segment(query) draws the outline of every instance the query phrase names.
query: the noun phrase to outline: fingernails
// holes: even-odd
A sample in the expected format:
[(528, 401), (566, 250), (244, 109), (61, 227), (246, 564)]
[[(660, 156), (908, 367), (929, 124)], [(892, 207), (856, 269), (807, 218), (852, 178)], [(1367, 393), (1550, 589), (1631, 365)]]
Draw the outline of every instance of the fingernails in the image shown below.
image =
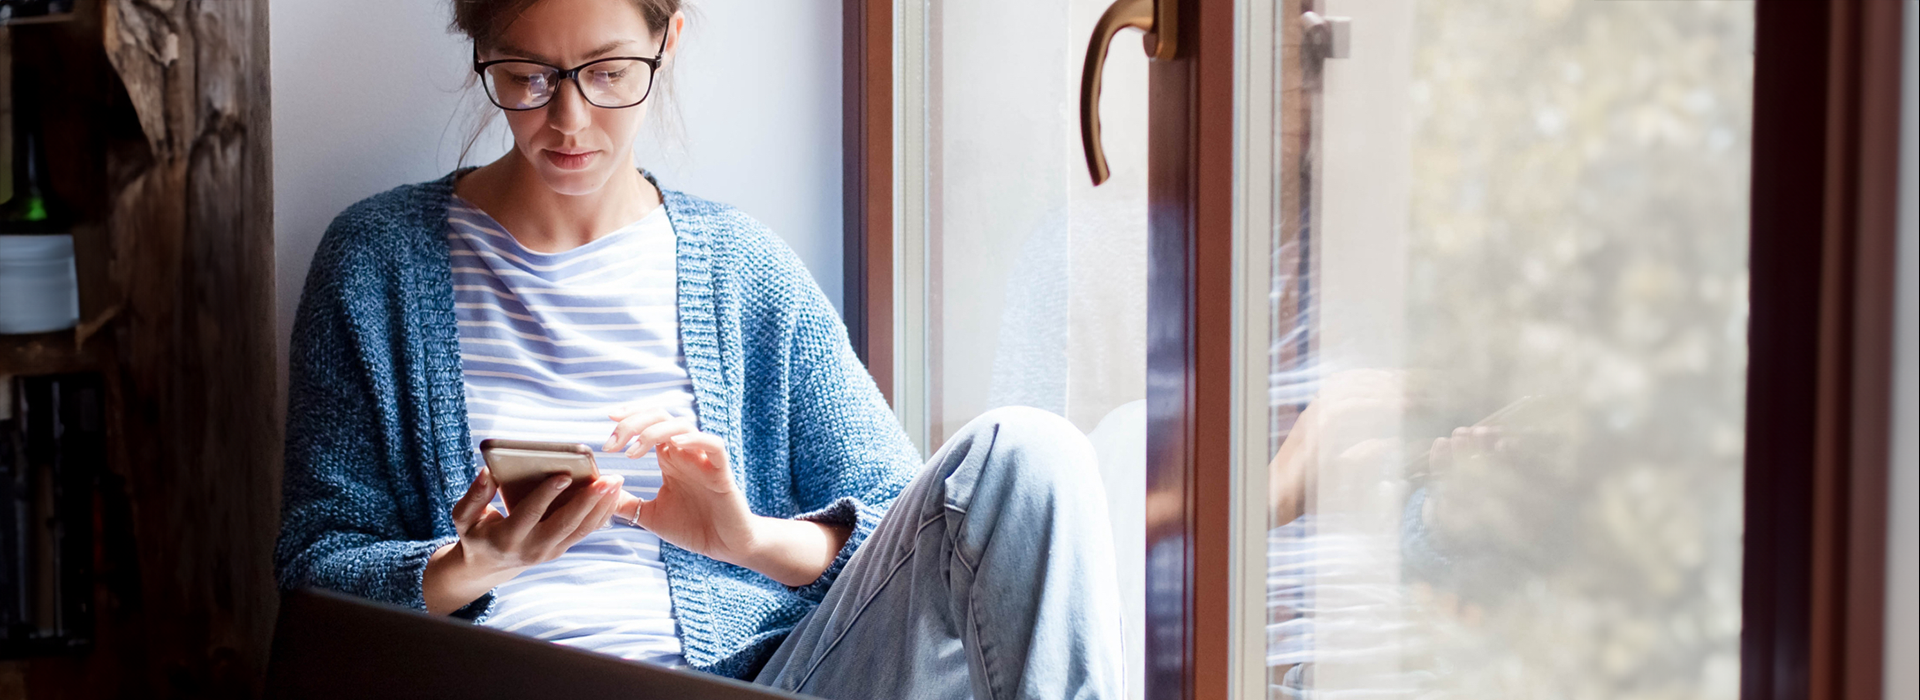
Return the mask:
[(553, 481), (553, 488), (556, 490), (563, 490), (567, 488), (571, 485), (571, 478), (561, 478)]

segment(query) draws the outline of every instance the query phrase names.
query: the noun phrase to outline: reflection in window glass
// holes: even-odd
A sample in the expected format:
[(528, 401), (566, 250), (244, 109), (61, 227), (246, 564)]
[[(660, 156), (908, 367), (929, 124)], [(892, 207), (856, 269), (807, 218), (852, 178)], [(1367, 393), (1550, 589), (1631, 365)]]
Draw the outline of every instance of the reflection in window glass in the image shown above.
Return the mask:
[[(1280, 162), (1273, 268), (1267, 656), (1270, 697), (1733, 698), (1738, 692), (1747, 261), (1747, 200), (1753, 21), (1752, 3), (1423, 0), (1396, 3), (1284, 0), (1277, 25)], [(1352, 38), (1347, 56), (1330, 59), (1315, 40), (1342, 17)]]

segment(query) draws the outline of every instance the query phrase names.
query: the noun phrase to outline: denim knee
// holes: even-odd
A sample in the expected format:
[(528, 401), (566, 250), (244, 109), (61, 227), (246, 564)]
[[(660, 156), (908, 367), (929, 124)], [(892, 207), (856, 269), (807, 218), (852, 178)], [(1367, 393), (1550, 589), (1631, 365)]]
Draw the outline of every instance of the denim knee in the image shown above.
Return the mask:
[(1049, 494), (1055, 499), (1094, 499), (1104, 508), (1105, 498), (1094, 450), (1084, 434), (1068, 420), (1046, 410), (1021, 405), (992, 409), (969, 423), (961, 432), (979, 439), (990, 440), (991, 450), (981, 470), (993, 472), (998, 480), (1008, 480), (1016, 492)]

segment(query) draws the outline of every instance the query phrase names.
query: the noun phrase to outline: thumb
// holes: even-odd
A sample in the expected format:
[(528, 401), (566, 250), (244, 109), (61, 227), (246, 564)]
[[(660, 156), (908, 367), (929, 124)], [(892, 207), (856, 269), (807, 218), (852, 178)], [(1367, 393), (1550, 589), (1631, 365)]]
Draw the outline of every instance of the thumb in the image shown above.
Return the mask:
[(478, 521), (488, 508), (497, 488), (491, 480), (489, 470), (482, 468), (464, 495), (454, 506), (452, 516), (457, 532), (463, 535)]

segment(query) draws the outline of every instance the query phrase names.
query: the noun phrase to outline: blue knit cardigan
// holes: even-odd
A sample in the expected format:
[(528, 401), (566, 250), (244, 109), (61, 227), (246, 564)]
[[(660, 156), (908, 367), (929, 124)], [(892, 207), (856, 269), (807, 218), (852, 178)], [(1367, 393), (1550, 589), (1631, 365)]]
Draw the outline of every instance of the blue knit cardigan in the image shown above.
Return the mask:
[[(422, 575), (431, 552), (458, 538), (449, 512), (477, 472), (468, 425), (446, 229), (455, 172), (436, 181), (397, 188), (350, 206), (329, 227), (315, 255), (299, 305), (292, 336), (282, 527), (276, 550), (276, 573), (282, 589), (316, 586), (423, 610)], [(763, 226), (733, 208), (663, 189), (665, 209), (676, 234), (679, 326), (700, 429), (725, 439), (732, 470), (755, 513), (850, 526), (853, 533), (828, 570), (813, 584), (793, 589), (750, 570), (665, 544), (661, 548), (685, 660), (696, 669), (739, 678), (755, 672), (795, 624), (813, 608), (921, 465), (916, 452), (851, 348), (842, 321), (794, 254)], [(484, 620), (494, 600), (491, 592), (455, 614)]]

